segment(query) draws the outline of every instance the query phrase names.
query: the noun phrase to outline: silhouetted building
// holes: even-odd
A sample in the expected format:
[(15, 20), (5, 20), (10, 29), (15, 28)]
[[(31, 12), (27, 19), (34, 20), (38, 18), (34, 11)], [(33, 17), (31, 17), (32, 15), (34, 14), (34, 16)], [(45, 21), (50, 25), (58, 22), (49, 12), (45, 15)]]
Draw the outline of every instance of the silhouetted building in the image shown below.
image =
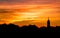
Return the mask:
[(47, 28), (50, 28), (50, 21), (48, 17), (47, 24)]

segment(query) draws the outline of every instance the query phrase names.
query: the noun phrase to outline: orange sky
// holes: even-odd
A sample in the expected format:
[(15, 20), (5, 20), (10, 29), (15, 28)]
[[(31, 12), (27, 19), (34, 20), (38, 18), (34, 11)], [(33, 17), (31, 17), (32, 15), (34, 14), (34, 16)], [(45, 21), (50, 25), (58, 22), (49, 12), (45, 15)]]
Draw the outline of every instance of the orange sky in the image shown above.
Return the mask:
[[(13, 1), (15, 0), (11, 1), (13, 0), (6, 1), (2, 0), (4, 1), (0, 1), (0, 24), (5, 23), (12, 23), (17, 24), (21, 26), (31, 24), (35, 24), (39, 27), (40, 26), (46, 26), (46, 24), (48, 17), (50, 18), (51, 22), (51, 26), (59, 26), (60, 24), (60, 0), (49, 0), (51, 1), (47, 0), (31, 0), (33, 1), (30, 0), (26, 1), (28, 0), (23, 1), (25, 0), (22, 1), (18, 0)], [(19, 1), (19, 2), (18, 3), (18, 1)]]

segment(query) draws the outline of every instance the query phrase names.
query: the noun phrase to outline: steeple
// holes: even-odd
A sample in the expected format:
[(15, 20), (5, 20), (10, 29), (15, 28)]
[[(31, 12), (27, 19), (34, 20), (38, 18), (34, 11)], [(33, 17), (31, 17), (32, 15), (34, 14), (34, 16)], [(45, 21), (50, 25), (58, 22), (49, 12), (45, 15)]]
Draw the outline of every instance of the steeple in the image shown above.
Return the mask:
[(50, 28), (50, 21), (48, 17), (47, 24), (47, 28)]

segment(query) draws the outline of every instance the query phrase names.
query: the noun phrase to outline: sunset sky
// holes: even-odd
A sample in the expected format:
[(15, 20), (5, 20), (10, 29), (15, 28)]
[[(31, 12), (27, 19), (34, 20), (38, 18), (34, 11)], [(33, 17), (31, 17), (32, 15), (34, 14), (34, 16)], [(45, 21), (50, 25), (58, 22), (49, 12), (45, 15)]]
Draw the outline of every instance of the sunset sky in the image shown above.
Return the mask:
[(48, 16), (51, 22), (51, 26), (59, 26), (60, 24), (60, 0), (0, 0), (0, 24), (7, 23), (7, 24), (11, 23), (18, 24), (20, 26), (31, 24), (35, 24), (39, 27), (40, 26), (46, 26), (46, 23), (48, 18)]

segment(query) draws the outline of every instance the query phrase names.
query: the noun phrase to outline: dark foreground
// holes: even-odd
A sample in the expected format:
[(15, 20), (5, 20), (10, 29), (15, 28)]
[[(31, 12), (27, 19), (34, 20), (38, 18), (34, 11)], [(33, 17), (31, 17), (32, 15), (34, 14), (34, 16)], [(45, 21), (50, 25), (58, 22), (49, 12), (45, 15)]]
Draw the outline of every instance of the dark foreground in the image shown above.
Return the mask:
[(0, 32), (38, 32), (36, 33), (41, 32), (60, 32), (60, 27), (44, 27), (38, 28), (34, 25), (32, 25), (20, 27), (17, 25), (12, 24), (6, 25), (7, 24), (3, 24), (1, 25), (0, 26)]

